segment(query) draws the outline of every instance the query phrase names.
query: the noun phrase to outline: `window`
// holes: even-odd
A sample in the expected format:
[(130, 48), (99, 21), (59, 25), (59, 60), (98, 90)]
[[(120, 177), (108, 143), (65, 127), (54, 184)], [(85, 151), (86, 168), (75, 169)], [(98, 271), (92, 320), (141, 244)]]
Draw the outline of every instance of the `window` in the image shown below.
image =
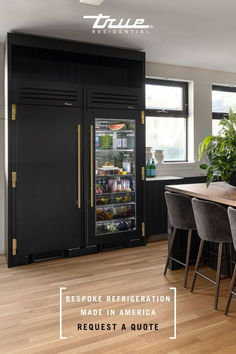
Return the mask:
[(236, 87), (222, 86), (213, 85), (212, 90), (212, 119), (213, 117), (212, 124), (212, 134), (215, 135), (219, 134), (220, 129), (220, 125), (219, 124), (221, 119), (223, 118), (227, 118), (228, 116), (229, 110), (231, 107), (233, 111), (236, 112)]
[(221, 128), (219, 122), (220, 124), (220, 119), (213, 119), (212, 122), (212, 135), (218, 135), (220, 131)]
[(175, 81), (166, 80), (146, 79), (146, 146), (150, 147), (154, 150), (164, 150), (164, 162), (187, 161), (187, 128), (188, 106), (188, 83)]

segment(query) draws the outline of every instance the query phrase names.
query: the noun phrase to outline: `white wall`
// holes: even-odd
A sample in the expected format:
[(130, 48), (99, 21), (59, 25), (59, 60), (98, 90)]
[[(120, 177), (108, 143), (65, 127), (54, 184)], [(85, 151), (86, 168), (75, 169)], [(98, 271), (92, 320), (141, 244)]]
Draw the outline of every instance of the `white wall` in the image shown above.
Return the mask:
[(1, 42), (0, 45), (0, 254), (4, 253), (4, 68), (4, 46)]
[(199, 168), (198, 157), (198, 146), (205, 136), (212, 134), (212, 109), (211, 94), (212, 84), (221, 84), (236, 85), (236, 74), (234, 73), (223, 72), (178, 66), (154, 63), (147, 63), (146, 68), (146, 75), (150, 77), (167, 78), (171, 79), (184, 80), (191, 82), (189, 87), (190, 91), (190, 134), (193, 134), (192, 139), (189, 139), (190, 149), (193, 148), (192, 156), (190, 156), (190, 163), (165, 164), (158, 168), (158, 175), (164, 175), (191, 176), (203, 175), (203, 171)]
[[(191, 82), (190, 87), (190, 120), (192, 120), (192, 129), (190, 123), (190, 132), (193, 136), (190, 142), (194, 149), (191, 162), (183, 164), (165, 164), (162, 169), (158, 171), (160, 175), (168, 175), (189, 176), (200, 175), (201, 171), (197, 162), (197, 149), (199, 144), (205, 136), (211, 134), (211, 128), (212, 124), (211, 119), (211, 88), (212, 84), (229, 84), (236, 85), (236, 73), (219, 72), (215, 71), (192, 68), (154, 63), (147, 63), (146, 68), (146, 74), (150, 77), (167, 78), (171, 79), (184, 80)], [(4, 79), (3, 75), (4, 61), (4, 45), (0, 43), (0, 254), (4, 252), (4, 118), (3, 120), (4, 114), (3, 110), (4, 104)]]

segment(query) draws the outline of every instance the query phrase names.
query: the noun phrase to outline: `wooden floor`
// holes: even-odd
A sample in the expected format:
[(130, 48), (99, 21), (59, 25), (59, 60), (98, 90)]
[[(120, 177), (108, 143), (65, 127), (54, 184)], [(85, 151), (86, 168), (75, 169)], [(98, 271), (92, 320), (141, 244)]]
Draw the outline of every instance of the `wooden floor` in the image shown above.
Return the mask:
[[(80, 353), (103, 354), (138, 353), (153, 354), (158, 353), (187, 354), (194, 353), (236, 353), (236, 299), (233, 299), (228, 318), (223, 315), (230, 279), (222, 280), (219, 303), (219, 310), (214, 312), (214, 286), (202, 279), (197, 280), (195, 294), (190, 294), (189, 289), (183, 289), (183, 270), (173, 271), (168, 271), (167, 277), (162, 276), (167, 248), (167, 241), (160, 241), (149, 244), (145, 247), (132, 248), (106, 252), (81, 257), (43, 262), (9, 269), (5, 266), (5, 259), (1, 255), (0, 276), (0, 354), (20, 353), (24, 354), (37, 353), (53, 354), (58, 353), (76, 354)], [(142, 308), (155, 308), (157, 312), (156, 316), (150, 317), (141, 316), (121, 318), (117, 316), (109, 318), (105, 313), (102, 319), (96, 317), (82, 318), (80, 314), (81, 305), (77, 303), (69, 304), (63, 303), (63, 334), (67, 339), (59, 340), (59, 287), (67, 287), (64, 295), (172, 295), (171, 287), (177, 287), (177, 340), (172, 340), (168, 338), (173, 335), (173, 303), (145, 304)], [(159, 323), (159, 331), (120, 331), (78, 332), (76, 323), (103, 323)], [(131, 307), (140, 308), (137, 304), (119, 304), (112, 306), (117, 310)], [(105, 303), (82, 307), (96, 309), (101, 308), (105, 309), (111, 305)], [(215, 275), (213, 271), (206, 269), (207, 274)], [(192, 278), (192, 267), (188, 280)]]

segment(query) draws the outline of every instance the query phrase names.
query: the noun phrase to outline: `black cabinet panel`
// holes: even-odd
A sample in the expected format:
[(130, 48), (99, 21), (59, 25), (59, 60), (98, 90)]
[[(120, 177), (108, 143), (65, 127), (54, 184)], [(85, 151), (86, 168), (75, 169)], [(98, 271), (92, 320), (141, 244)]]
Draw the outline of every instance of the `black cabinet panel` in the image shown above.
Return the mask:
[(62, 250), (79, 247), (81, 243), (82, 227), (81, 209), (78, 209), (77, 199), (78, 193), (78, 125), (81, 124), (82, 112), (79, 108), (45, 107), (26, 105), (28, 106), (18, 105), (17, 110), (16, 133), (17, 134), (16, 153), (17, 187), (15, 191), (15, 232), (18, 242), (17, 255), (26, 255), (55, 250)]
[(167, 234), (167, 211), (165, 199), (164, 194), (166, 185), (182, 184), (191, 183), (200, 183), (206, 181), (206, 177), (202, 176), (197, 177), (186, 177), (182, 179), (171, 180), (149, 181), (146, 182), (146, 212), (147, 234), (148, 236), (160, 234)]
[(104, 88), (95, 87), (87, 89), (87, 103), (86, 103), (89, 108), (99, 108), (118, 109), (122, 109), (139, 110), (144, 109), (142, 90), (141, 92), (140, 89), (128, 88), (108, 88), (110, 89)]
[(22, 80), (15, 80), (15, 98), (14, 103), (19, 104), (45, 105), (62, 106), (82, 106), (82, 89), (77, 85), (68, 84), (48, 81)]

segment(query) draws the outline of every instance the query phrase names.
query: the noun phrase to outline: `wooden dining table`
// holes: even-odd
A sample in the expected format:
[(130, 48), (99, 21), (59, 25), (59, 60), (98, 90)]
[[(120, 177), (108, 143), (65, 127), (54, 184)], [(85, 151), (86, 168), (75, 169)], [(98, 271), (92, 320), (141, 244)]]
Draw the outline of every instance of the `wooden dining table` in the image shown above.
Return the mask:
[[(177, 193), (221, 204), (227, 207), (229, 206), (236, 207), (236, 187), (234, 187), (225, 182), (214, 182), (207, 187), (206, 183), (187, 184), (171, 185), (166, 185), (166, 190), (175, 193)], [(178, 230), (178, 236), (176, 236), (175, 244), (174, 248), (173, 257), (177, 258), (183, 261), (185, 257), (186, 251), (186, 231), (182, 230)], [(214, 268), (216, 267), (217, 246), (213, 244), (208, 244), (206, 248), (205, 257), (207, 264)], [(191, 254), (192, 263), (194, 263), (196, 258), (198, 249), (199, 239), (196, 231), (194, 237)], [(170, 246), (171, 238), (171, 231), (172, 229), (170, 224), (168, 224), (168, 243)], [(174, 270), (180, 268), (176, 262), (170, 262), (170, 269)], [(226, 253), (226, 259), (228, 256)], [(225, 266), (226, 269), (226, 263)]]
[(186, 195), (193, 197), (218, 203), (230, 206), (236, 207), (236, 187), (234, 187), (225, 182), (216, 182), (212, 183), (207, 187), (206, 183), (187, 184), (171, 185), (166, 185), (166, 190)]

